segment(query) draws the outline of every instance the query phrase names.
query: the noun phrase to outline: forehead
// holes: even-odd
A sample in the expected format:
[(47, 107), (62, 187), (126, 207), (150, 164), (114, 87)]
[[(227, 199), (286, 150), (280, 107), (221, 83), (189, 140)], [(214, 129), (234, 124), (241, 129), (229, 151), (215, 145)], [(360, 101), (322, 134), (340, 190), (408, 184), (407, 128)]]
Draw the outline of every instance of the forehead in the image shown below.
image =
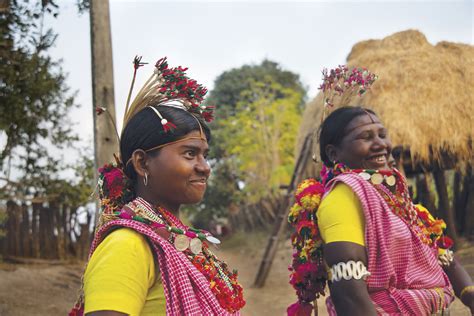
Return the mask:
[(182, 137), (180, 141), (167, 147), (173, 148), (175, 149), (192, 147), (194, 148), (198, 148), (204, 151), (208, 150), (209, 147), (206, 139), (204, 134), (201, 138), (201, 132), (199, 131), (191, 131), (191, 132)]
[(380, 120), (377, 116), (369, 113), (362, 115), (360, 115), (351, 120), (345, 129), (345, 134), (347, 135), (352, 133), (367, 129), (378, 129), (385, 128), (381, 121)]

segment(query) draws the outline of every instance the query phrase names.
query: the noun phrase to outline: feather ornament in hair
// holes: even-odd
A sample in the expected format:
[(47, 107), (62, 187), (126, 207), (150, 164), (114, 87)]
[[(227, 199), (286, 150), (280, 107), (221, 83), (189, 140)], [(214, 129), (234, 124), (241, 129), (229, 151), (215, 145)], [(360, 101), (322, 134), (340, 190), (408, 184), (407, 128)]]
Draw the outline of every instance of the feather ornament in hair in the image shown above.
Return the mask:
[(154, 72), (137, 94), (131, 104), (129, 104), (130, 97), (135, 79), (137, 69), (142, 65), (141, 58), (136, 57), (134, 63), (135, 70), (124, 117), (123, 126), (125, 126), (133, 116), (144, 108), (150, 106), (160, 118), (165, 131), (167, 131), (175, 127), (173, 123), (168, 121), (162, 117), (159, 111), (159, 106), (167, 106), (179, 108), (201, 117), (208, 122), (212, 121), (213, 117), (213, 107), (201, 105), (208, 90), (196, 81), (188, 77), (186, 74), (187, 69), (180, 66), (173, 68), (169, 67), (166, 57), (159, 59), (155, 66)]

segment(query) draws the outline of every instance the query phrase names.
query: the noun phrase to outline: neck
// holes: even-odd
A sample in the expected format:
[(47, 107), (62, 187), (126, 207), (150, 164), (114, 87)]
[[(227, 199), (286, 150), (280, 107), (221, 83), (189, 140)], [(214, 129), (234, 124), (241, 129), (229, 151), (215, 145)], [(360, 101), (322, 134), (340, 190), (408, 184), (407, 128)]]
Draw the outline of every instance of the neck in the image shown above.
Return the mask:
[(153, 196), (146, 191), (142, 190), (137, 190), (137, 195), (145, 200), (153, 206), (156, 207), (161, 207), (165, 209), (171, 213), (175, 216), (179, 218), (179, 213), (180, 205), (178, 204), (172, 203), (168, 203), (160, 199)]

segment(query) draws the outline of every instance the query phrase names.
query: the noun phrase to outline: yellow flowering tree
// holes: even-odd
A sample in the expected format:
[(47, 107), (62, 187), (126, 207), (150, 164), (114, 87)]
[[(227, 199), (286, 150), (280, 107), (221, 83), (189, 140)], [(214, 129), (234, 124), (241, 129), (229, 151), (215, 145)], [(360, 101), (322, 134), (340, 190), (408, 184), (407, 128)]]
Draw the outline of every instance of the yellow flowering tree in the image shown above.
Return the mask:
[(252, 88), (242, 91), (242, 101), (237, 103), (235, 116), (228, 117), (221, 123), (225, 130), (227, 152), (234, 158), (240, 174), (240, 179), (247, 201), (253, 203), (272, 192), (276, 191), (281, 184), (286, 184), (290, 182), (295, 160), (294, 155), (294, 148), (301, 118), (301, 109), (299, 105), (302, 95), (299, 91), (284, 87), (270, 76), (266, 76), (264, 80), (252, 82)]

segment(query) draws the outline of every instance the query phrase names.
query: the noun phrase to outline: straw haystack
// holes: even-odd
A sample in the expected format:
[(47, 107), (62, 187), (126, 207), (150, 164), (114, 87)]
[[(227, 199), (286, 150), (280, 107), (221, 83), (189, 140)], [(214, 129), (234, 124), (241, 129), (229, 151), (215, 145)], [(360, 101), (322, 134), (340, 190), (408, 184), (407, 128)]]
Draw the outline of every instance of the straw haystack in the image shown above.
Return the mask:
[[(473, 161), (472, 142), (474, 135), (473, 121), (474, 105), (474, 46), (447, 42), (440, 42), (434, 46), (429, 43), (424, 35), (418, 31), (408, 30), (391, 35), (381, 40), (369, 40), (355, 44), (346, 61), (349, 66), (365, 67), (379, 76), (379, 80), (374, 83), (371, 90), (361, 98), (355, 96), (349, 104), (361, 104), (374, 110), (381, 118), (388, 130), (394, 146), (400, 145), (410, 149), (413, 162), (422, 162), (426, 164), (438, 163), (442, 165), (443, 161), (455, 159), (459, 162)], [(299, 153), (305, 136), (319, 127), (322, 104), (321, 92), (306, 108), (300, 132), (298, 148)]]

